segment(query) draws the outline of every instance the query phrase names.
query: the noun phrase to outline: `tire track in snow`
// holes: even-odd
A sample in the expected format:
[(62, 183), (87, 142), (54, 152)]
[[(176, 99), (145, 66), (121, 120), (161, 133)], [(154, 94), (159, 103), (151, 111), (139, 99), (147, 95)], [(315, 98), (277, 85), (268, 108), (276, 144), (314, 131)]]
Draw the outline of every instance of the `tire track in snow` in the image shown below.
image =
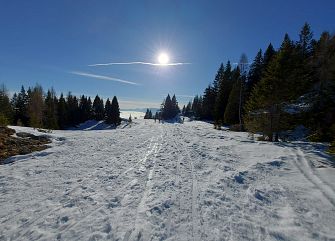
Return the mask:
[(294, 156), (294, 164), (297, 168), (305, 177), (308, 181), (315, 185), (327, 200), (335, 207), (335, 193), (333, 189), (323, 181), (321, 179), (315, 172), (310, 163), (305, 157), (304, 153), (302, 152), (300, 148), (293, 148), (295, 149)]

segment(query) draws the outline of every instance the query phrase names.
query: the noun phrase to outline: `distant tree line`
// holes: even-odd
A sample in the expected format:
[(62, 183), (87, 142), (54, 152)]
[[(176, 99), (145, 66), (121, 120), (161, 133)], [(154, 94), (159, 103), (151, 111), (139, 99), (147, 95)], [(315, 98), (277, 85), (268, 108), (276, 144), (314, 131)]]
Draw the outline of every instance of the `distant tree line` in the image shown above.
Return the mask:
[(306, 23), (301, 29), (298, 41), (292, 41), (286, 33), (280, 47), (276, 50), (270, 42), (265, 52), (260, 49), (252, 62), (248, 72), (243, 67), (247, 57), (242, 56), (239, 65), (233, 68), (229, 60), (225, 65), (221, 64), (213, 82), (205, 90), (202, 96), (196, 96), (193, 101), (183, 107), (182, 112), (184, 116), (193, 116), (199, 119), (214, 121), (216, 127), (223, 125), (230, 125), (253, 132), (263, 133), (264, 137), (270, 141), (277, 140), (284, 131), (293, 128), (298, 125), (303, 124), (312, 131), (311, 140), (329, 141), (334, 140), (335, 134), (335, 36), (327, 32), (323, 32), (318, 40), (314, 39), (310, 26)]
[(77, 125), (91, 119), (94, 119), (98, 121), (104, 120), (107, 124), (112, 124), (116, 126), (120, 124), (120, 113), (118, 101), (116, 96), (114, 96), (111, 102), (108, 98), (104, 104), (104, 100), (97, 95), (94, 99), (92, 104), (91, 98), (83, 95), (79, 98), (73, 95), (69, 92), (65, 98), (63, 92), (58, 98), (53, 88), (49, 89), (45, 94), (40, 84), (30, 88), (26, 91), (23, 85), (21, 88), (21, 92), (13, 94), (12, 98), (10, 98), (4, 85), (2, 85), (0, 89), (0, 125), (4, 125), (8, 124), (26, 126), (38, 128), (57, 129), (63, 129)]

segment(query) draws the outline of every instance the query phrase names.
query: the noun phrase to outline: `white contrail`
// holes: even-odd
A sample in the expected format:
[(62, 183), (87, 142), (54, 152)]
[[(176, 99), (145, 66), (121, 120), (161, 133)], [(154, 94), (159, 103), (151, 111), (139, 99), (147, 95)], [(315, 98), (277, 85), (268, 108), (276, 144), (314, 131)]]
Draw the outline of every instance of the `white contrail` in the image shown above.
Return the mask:
[(188, 65), (192, 63), (186, 63), (182, 62), (176, 63), (168, 63), (164, 64), (156, 63), (145, 62), (138, 61), (134, 62), (116, 62), (106, 63), (92, 64), (87, 66), (102, 66), (119, 65), (142, 65), (159, 66), (173, 66), (184, 65)]
[(109, 80), (123, 83), (127, 84), (136, 85), (140, 85), (140, 84), (133, 82), (116, 78), (107, 76), (99, 75), (88, 73), (77, 71), (71, 71), (70, 73), (72, 74), (88, 77), (99, 79), (105, 80)]
[(176, 95), (176, 97), (189, 98), (193, 98), (196, 96), (194, 95), (195, 96), (189, 95), (184, 95), (180, 94), (182, 95)]

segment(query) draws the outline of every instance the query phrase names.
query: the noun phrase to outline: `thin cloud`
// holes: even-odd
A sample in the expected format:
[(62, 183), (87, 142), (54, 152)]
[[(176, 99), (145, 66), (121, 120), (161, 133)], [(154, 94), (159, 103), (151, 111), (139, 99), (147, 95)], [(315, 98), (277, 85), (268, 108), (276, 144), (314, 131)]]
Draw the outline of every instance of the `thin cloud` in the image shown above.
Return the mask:
[(189, 95), (176, 95), (176, 97), (187, 98), (193, 98), (196, 96), (194, 95), (195, 96)]
[(192, 63), (183, 62), (175, 63), (168, 63), (164, 64), (156, 63), (145, 62), (137, 61), (135, 62), (120, 62), (102, 63), (87, 65), (91, 67), (102, 66), (120, 65), (142, 65), (159, 66), (171, 66), (188, 65)]
[(135, 85), (140, 85), (140, 84), (133, 82), (116, 78), (107, 76), (93, 74), (84, 72), (76, 71), (72, 71), (69, 73), (81, 76), (93, 78), (105, 80), (109, 80), (118, 82), (126, 84)]

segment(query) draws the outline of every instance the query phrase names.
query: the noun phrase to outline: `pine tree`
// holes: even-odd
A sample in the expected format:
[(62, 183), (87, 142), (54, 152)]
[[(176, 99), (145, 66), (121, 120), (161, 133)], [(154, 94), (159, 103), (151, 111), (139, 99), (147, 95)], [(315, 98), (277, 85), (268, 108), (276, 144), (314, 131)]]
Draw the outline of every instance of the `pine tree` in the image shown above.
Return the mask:
[(2, 84), (0, 87), (0, 126), (10, 124), (12, 121), (13, 110), (12, 109), (7, 91), (4, 85)]
[(300, 34), (299, 35), (299, 40), (297, 44), (297, 46), (303, 58), (307, 58), (311, 56), (313, 48), (313, 34), (311, 30), (310, 25), (307, 23), (305, 23), (301, 30)]
[(267, 48), (264, 54), (263, 61), (264, 66), (263, 67), (263, 71), (265, 71), (267, 67), (275, 56), (276, 54), (276, 53), (275, 49), (274, 49), (272, 44), (270, 43)]
[(211, 86), (209, 85), (205, 90), (203, 95), (202, 106), (202, 119), (210, 120), (214, 120), (214, 109), (216, 98), (216, 94), (215, 89)]
[(113, 115), (111, 102), (110, 101), (108, 97), (105, 104), (106, 123), (111, 124), (113, 123), (113, 118), (112, 114)]
[(220, 87), (220, 83), (223, 81), (225, 70), (223, 63), (222, 62), (218, 70), (213, 83), (213, 89), (216, 95), (218, 92)]
[(72, 95), (70, 91), (67, 96), (67, 104), (66, 102), (67, 110), (67, 115), (65, 115), (69, 118), (67, 118), (68, 122), (67, 122), (66, 126), (74, 126), (80, 123), (80, 119), (79, 110), (78, 101), (77, 97)]
[(283, 112), (282, 111), (284, 103), (294, 100), (302, 94), (306, 90), (308, 82), (310, 82), (310, 76), (306, 73), (305, 73), (297, 54), (296, 47), (286, 33), (279, 51), (267, 67), (263, 78), (256, 86), (252, 93), (247, 105), (247, 111), (249, 115), (247, 118), (247, 125), (250, 130), (257, 130), (261, 129), (269, 138), (272, 142), (275, 133), (275, 140), (278, 140), (278, 132), (285, 128), (285, 125), (282, 121)]
[(25, 90), (23, 85), (20, 92), (17, 96), (17, 99), (15, 105), (15, 109), (14, 124), (21, 124), (25, 126), (28, 126), (29, 122), (28, 108), (29, 100), (28, 95)]
[(182, 115), (185, 115), (186, 111), (186, 106), (184, 104), (182, 110)]
[(31, 92), (30, 97), (29, 105), (28, 106), (29, 120), (29, 124), (30, 126), (35, 128), (39, 128), (43, 127), (43, 112), (44, 108), (43, 91), (42, 87), (40, 85), (36, 85)]
[(227, 124), (236, 124), (240, 123), (240, 114), (241, 94), (244, 85), (243, 84), (242, 80), (244, 79), (240, 75), (239, 67), (233, 71), (232, 78), (233, 84), (234, 82), (233, 87), (230, 93), (226, 109), (224, 115), (224, 122)]
[(111, 107), (111, 123), (115, 125), (115, 126), (120, 125), (121, 121), (120, 115), (120, 111), (118, 101), (116, 96), (114, 96), (112, 100)]
[(54, 89), (50, 89), (52, 90), (48, 90), (47, 95), (44, 102), (44, 106), (43, 125), (44, 127), (50, 129), (58, 129), (57, 112), (57, 107), (58, 101)]
[(104, 104), (102, 99), (97, 95), (96, 95), (95, 99), (94, 99), (92, 108), (93, 110), (93, 116), (95, 120), (99, 121), (104, 119)]
[(202, 97), (197, 95), (194, 98), (192, 105), (192, 112), (195, 117), (200, 118), (202, 115)]
[(192, 116), (192, 103), (189, 101), (185, 109), (185, 116), (190, 117)]
[(66, 101), (63, 95), (63, 93), (61, 93), (57, 106), (58, 120), (58, 125), (60, 129), (65, 129), (66, 125), (68, 124), (67, 117), (68, 114), (67, 111)]
[(232, 74), (230, 61), (228, 61), (225, 69), (222, 81), (220, 83), (218, 92), (215, 104), (215, 118), (216, 122), (220, 122), (222, 123), (224, 119), (224, 113), (227, 105), (230, 92), (232, 88), (232, 83), (233, 85), (231, 78), (232, 78)]
[(172, 116), (174, 116), (174, 117), (178, 115), (180, 112), (180, 111), (177, 100), (175, 94), (174, 94), (171, 100), (172, 108)]
[(247, 95), (251, 95), (250, 94), (254, 86), (261, 80), (264, 67), (262, 50), (260, 49), (255, 58), (253, 62), (250, 67), (250, 69), (248, 75), (248, 80), (246, 84), (246, 89)]

